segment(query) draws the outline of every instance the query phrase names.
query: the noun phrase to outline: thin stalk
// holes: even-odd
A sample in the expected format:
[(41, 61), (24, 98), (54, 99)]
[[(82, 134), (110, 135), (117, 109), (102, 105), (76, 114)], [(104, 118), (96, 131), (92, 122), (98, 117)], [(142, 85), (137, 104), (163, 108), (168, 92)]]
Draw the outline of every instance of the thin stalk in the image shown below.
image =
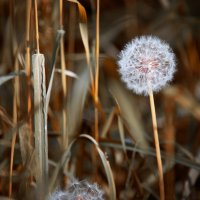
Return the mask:
[[(68, 54), (73, 54), (75, 49), (75, 32), (76, 16), (76, 8), (74, 4), (70, 4), (69, 9), (69, 26), (70, 28), (68, 32), (68, 39), (67, 37), (68, 43), (68, 51), (67, 49)], [(69, 59), (67, 59), (67, 66), (68, 70), (69, 70), (73, 71), (74, 65), (74, 61)], [(67, 82), (67, 87), (70, 88), (71, 88), (72, 83), (71, 79), (68, 79)]]
[(36, 38), (36, 45), (37, 53), (39, 53), (39, 36), (38, 23), (38, 19), (37, 4), (37, 0), (34, 0), (34, 4), (35, 18), (35, 29), (36, 33), (35, 31), (36, 36), (35, 34)]
[(31, 84), (31, 76), (30, 59), (30, 23), (31, 7), (31, 0), (27, 0), (27, 6), (26, 4), (27, 9), (26, 18), (26, 54), (25, 58), (26, 62), (26, 67), (27, 83), (27, 113), (29, 117), (29, 127), (31, 131), (31, 119), (30, 115), (31, 109), (31, 94), (30, 90)]
[(99, 80), (99, 26), (100, 10), (100, 0), (95, 1), (97, 2), (96, 17), (96, 39), (95, 56), (96, 67), (95, 76), (95, 99), (94, 97), (95, 103), (95, 139), (98, 143), (99, 136), (98, 129), (98, 103), (99, 101), (98, 96)]
[[(13, 122), (16, 126), (17, 122), (17, 117), (18, 119), (17, 115), (18, 111), (17, 113), (17, 108), (19, 105), (19, 78), (17, 75), (14, 80), (14, 90), (13, 107)], [(14, 132), (11, 143), (11, 147), (10, 164), (10, 171), (9, 188), (9, 198), (11, 198), (12, 194), (12, 182), (13, 170), (14, 154), (15, 147), (17, 134), (17, 130), (16, 132)], [(18, 59), (17, 61), (17, 57), (16, 55), (15, 66), (15, 71), (17, 71), (19, 70)]]
[[(69, 25), (70, 29), (68, 35), (68, 53), (70, 54), (74, 53), (75, 41), (75, 30), (76, 14), (76, 10), (74, 4), (70, 4), (69, 11)], [(73, 61), (69, 59), (68, 58), (67, 65), (70, 71), (71, 70), (73, 69)]]
[[(11, 54), (12, 56), (15, 55), (16, 46), (15, 35), (15, 30), (14, 5), (14, 0), (11, 0), (10, 3), (10, 14), (11, 22), (10, 26), (11, 38)], [(11, 198), (12, 194), (12, 182), (13, 170), (14, 154), (16, 139), (17, 132), (14, 132), (11, 142), (10, 162), (9, 177), (9, 189), (8, 194), (9, 192), (9, 198)], [(13, 98), (13, 122), (16, 126), (17, 122), (17, 102), (19, 98), (18, 97), (18, 78), (17, 76), (14, 80), (14, 85), (13, 89), (14, 93)], [(14, 70), (17, 71), (18, 69), (18, 62), (16, 58), (17, 56), (15, 57), (14, 66)]]
[[(62, 139), (63, 145), (63, 149), (67, 147), (68, 143), (67, 126), (67, 112), (66, 108), (65, 103), (67, 96), (67, 84), (66, 86), (67, 81), (66, 77), (64, 73), (66, 67), (65, 63), (64, 46), (64, 37), (62, 37), (60, 41), (60, 45), (61, 63), (61, 71), (62, 69), (61, 78), (62, 84), (63, 96), (63, 100), (62, 105), (63, 103), (62, 112), (62, 131), (63, 141)], [(63, 0), (60, 0), (59, 3), (59, 7), (60, 19), (59, 24), (60, 22), (60, 29), (63, 29)]]
[(155, 107), (154, 98), (152, 90), (150, 89), (149, 93), (150, 103), (152, 119), (153, 128), (154, 138), (155, 145), (156, 151), (156, 155), (158, 168), (159, 180), (160, 197), (161, 200), (163, 200), (165, 199), (164, 186), (163, 170), (161, 157), (160, 148), (158, 133), (157, 124), (156, 114)]
[(59, 20), (60, 28), (62, 28), (63, 24), (63, 0), (60, 0), (59, 3), (59, 17), (60, 15)]

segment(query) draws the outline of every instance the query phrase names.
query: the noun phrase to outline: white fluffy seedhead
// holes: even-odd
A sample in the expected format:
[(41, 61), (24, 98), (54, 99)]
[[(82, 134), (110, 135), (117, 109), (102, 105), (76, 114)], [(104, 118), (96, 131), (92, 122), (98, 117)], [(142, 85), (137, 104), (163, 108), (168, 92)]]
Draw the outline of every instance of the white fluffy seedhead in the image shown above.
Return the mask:
[(128, 88), (132, 90), (138, 94), (148, 95), (149, 91), (150, 90), (154, 91), (158, 91), (170, 81), (173, 77), (175, 70), (176, 63), (175, 60), (175, 56), (168, 44), (156, 37), (150, 36), (142, 36), (136, 38), (129, 42), (121, 52), (119, 56), (119, 60), (118, 62), (119, 68), (119, 72), (121, 75), (121, 79), (126, 83)]
[(100, 190), (97, 184), (91, 184), (86, 181), (76, 181), (76, 180), (71, 183), (66, 191), (61, 191), (59, 190), (55, 192), (50, 196), (49, 200), (103, 200), (103, 194), (102, 190)]

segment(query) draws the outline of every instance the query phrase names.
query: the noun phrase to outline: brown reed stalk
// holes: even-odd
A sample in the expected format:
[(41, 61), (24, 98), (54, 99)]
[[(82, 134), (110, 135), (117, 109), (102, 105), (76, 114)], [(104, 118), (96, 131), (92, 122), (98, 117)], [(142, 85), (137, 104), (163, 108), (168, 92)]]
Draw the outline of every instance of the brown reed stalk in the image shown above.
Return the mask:
[[(72, 4), (70, 4), (69, 11), (69, 25), (70, 29), (68, 35), (68, 53), (70, 54), (74, 53), (75, 41), (75, 30), (76, 14), (76, 9), (74, 5)], [(70, 71), (73, 67), (73, 61), (70, 60), (70, 58), (67, 62), (67, 65)]]
[[(64, 46), (64, 37), (61, 37), (60, 43), (60, 47), (61, 67), (61, 74), (62, 88), (63, 94), (62, 111), (62, 137), (63, 149), (65, 149), (67, 147), (68, 143), (67, 124), (67, 110), (65, 104), (67, 97), (67, 80), (64, 72), (65, 72), (66, 67), (65, 63)], [(60, 19), (59, 21), (60, 25), (60, 29), (63, 30), (63, 0), (60, 0), (59, 3), (59, 13)]]
[[(18, 107), (20, 102), (19, 97), (19, 76), (16, 76), (14, 80), (14, 90), (13, 107), (13, 124), (17, 125), (18, 111)], [(17, 134), (17, 131), (15, 131), (12, 138), (11, 145), (10, 163), (10, 169), (9, 176), (10, 174), (9, 181), (9, 198), (11, 198), (12, 194), (12, 182), (13, 170), (14, 154), (15, 147)], [(15, 64), (15, 70), (16, 72), (19, 71), (19, 65), (18, 60), (16, 55)]]
[(35, 19), (35, 28), (36, 32), (35, 30), (36, 44), (36, 48), (38, 54), (39, 52), (39, 38), (38, 23), (38, 15), (37, 4), (37, 0), (34, 0), (34, 5)]
[(100, 10), (100, 0), (97, 0), (96, 3), (96, 38), (95, 55), (95, 63), (96, 67), (95, 74), (95, 94), (94, 98), (95, 104), (95, 139), (98, 143), (99, 138), (98, 121), (99, 121), (98, 116), (98, 109), (99, 99), (98, 95), (99, 81), (99, 26)]
[(155, 145), (156, 151), (156, 155), (158, 168), (159, 180), (160, 199), (163, 200), (165, 199), (164, 185), (163, 170), (161, 157), (160, 148), (158, 133), (157, 124), (156, 114), (155, 107), (154, 98), (152, 90), (150, 89), (149, 93), (150, 103), (152, 119), (153, 128), (154, 138)]
[[(13, 171), (14, 153), (16, 140), (17, 132), (15, 131), (12, 138), (11, 143), (10, 161), (9, 172), (9, 189), (8, 194), (10, 199), (12, 195), (12, 181)], [(10, 17), (11, 21), (10, 25), (11, 37), (11, 55), (14, 55), (15, 53), (16, 48), (15, 44), (15, 28), (14, 11), (14, 1), (12, 0), (8, 3), (10, 3)], [(14, 85), (13, 105), (13, 123), (16, 124), (17, 122), (17, 103), (19, 99), (18, 94), (19, 87), (18, 86), (18, 78), (17, 76), (14, 80)], [(18, 62), (16, 58), (15, 57), (14, 66), (14, 70), (17, 71), (19, 67), (18, 66)]]
[(27, 107), (28, 121), (30, 132), (32, 129), (31, 110), (31, 75), (30, 58), (30, 25), (31, 7), (31, 0), (27, 0), (26, 3), (26, 52), (25, 56), (26, 68), (26, 74), (27, 90)]
[(35, 144), (36, 160), (38, 168), (37, 167), (36, 181), (40, 189), (41, 195), (44, 195), (45, 189), (45, 184), (47, 183), (48, 177), (48, 155), (47, 134), (47, 120), (46, 99), (45, 77), (44, 60), (44, 55), (42, 54), (33, 54), (32, 57), (33, 77), (34, 99), (34, 130)]

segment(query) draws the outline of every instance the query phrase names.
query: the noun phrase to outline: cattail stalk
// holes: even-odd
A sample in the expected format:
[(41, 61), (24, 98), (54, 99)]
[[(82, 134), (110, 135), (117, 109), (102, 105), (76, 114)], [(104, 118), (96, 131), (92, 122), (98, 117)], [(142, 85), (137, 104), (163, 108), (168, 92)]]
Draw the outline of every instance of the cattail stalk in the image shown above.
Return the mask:
[(34, 1), (35, 5), (34, 7), (35, 11), (35, 19), (36, 43), (37, 53), (32, 55), (32, 61), (33, 79), (34, 101), (34, 128), (35, 146), (36, 160), (38, 168), (37, 169), (37, 174), (35, 174), (39, 193), (40, 199), (44, 199), (45, 197), (46, 189), (46, 185), (48, 182), (48, 152), (47, 129), (47, 119), (46, 96), (46, 92), (45, 73), (45, 69), (44, 65), (45, 61), (44, 55), (39, 53), (39, 34), (38, 27), (37, 4), (37, 0)]
[(48, 176), (48, 155), (47, 134), (47, 120), (46, 99), (46, 95), (45, 76), (45, 72), (44, 63), (45, 59), (43, 54), (33, 54), (32, 57), (33, 78), (34, 100), (34, 130), (35, 144), (36, 160), (38, 168), (37, 171), (36, 177), (36, 181), (39, 187), (44, 187), (47, 182)]

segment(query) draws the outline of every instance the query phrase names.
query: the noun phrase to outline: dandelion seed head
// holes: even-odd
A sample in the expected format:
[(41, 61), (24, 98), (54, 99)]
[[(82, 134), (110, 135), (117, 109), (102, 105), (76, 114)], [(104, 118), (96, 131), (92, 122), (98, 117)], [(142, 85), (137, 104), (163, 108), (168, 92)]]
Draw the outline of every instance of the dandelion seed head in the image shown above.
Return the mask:
[(95, 184), (91, 184), (85, 180), (81, 181), (74, 180), (73, 183), (72, 181), (66, 191), (62, 191), (58, 190), (51, 195), (49, 199), (50, 200), (103, 200), (103, 192), (98, 186), (95, 182)]
[(119, 68), (119, 72), (121, 75), (121, 79), (126, 83), (128, 88), (138, 94), (148, 95), (150, 89), (155, 92), (161, 89), (168, 83), (172, 80), (175, 69), (176, 64), (175, 60), (175, 56), (170, 47), (167, 43), (156, 37), (150, 36), (142, 36), (136, 38), (129, 42), (121, 52), (119, 56), (119, 60), (118, 62)]

